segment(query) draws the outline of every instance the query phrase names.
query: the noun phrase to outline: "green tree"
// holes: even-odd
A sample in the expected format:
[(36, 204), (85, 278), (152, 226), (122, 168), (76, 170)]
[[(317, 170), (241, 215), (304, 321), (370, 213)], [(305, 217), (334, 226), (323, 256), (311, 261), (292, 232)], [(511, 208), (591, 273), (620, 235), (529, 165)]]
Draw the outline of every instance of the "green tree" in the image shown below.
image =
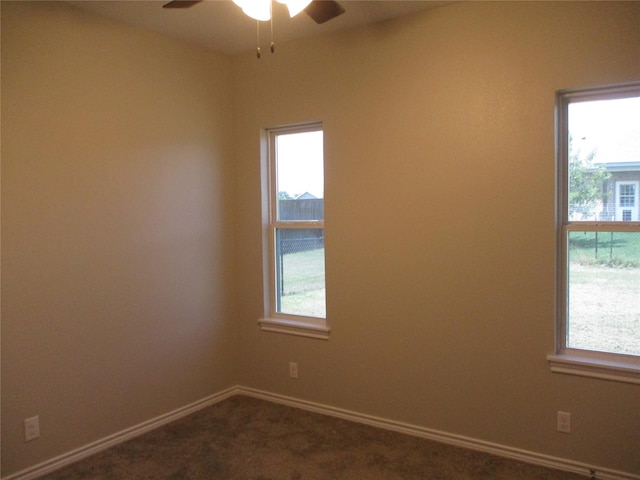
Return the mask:
[(583, 155), (579, 148), (573, 148), (573, 141), (570, 135), (569, 142), (569, 199), (568, 197), (570, 215), (580, 214), (584, 220), (592, 217), (595, 208), (600, 201), (606, 201), (606, 194), (603, 190), (604, 183), (610, 176), (605, 167), (596, 167), (593, 163), (596, 153), (595, 149)]

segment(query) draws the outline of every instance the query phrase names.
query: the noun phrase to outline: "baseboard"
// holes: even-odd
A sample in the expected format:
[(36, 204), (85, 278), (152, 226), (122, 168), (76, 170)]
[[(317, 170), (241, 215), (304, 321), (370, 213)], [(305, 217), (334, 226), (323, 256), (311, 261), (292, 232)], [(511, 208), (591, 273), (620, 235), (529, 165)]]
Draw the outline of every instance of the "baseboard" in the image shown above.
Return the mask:
[(594, 473), (597, 480), (640, 480), (640, 475), (628, 473), (591, 465), (493, 443), (409, 424), (395, 421), (307, 401), (245, 387), (238, 387), (235, 393), (243, 395), (351, 421), (422, 438), (486, 453), (527, 463), (582, 475), (590, 479)]
[(26, 469), (2, 478), (2, 480), (32, 480), (76, 462), (116, 445), (165, 425), (188, 415), (238, 394), (238, 387), (232, 387), (182, 407), (106, 437)]
[(351, 421), (447, 444), (483, 452), (532, 464), (579, 474), (589, 479), (594, 471), (597, 480), (640, 480), (640, 475), (627, 473), (515, 448), (409, 424), (347, 410), (242, 386), (234, 386), (185, 406), (111, 435), (104, 438), (1, 479), (2, 480), (33, 480), (135, 437), (143, 434), (202, 409), (220, 402), (236, 395), (243, 395)]

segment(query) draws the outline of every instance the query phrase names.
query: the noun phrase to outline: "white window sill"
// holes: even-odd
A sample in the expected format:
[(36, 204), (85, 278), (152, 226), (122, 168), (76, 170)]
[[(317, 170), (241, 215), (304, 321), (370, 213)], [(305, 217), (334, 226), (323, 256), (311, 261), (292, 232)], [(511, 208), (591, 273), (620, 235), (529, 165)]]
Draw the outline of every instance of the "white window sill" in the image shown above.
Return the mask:
[(581, 376), (635, 384), (640, 384), (640, 364), (608, 360), (584, 356), (564, 354), (555, 354), (547, 356), (551, 371), (557, 373)]
[(288, 319), (270, 318), (262, 318), (257, 321), (263, 331), (279, 333), (306, 337), (319, 339), (328, 340), (330, 332), (328, 327), (321, 325), (315, 325), (300, 321)]

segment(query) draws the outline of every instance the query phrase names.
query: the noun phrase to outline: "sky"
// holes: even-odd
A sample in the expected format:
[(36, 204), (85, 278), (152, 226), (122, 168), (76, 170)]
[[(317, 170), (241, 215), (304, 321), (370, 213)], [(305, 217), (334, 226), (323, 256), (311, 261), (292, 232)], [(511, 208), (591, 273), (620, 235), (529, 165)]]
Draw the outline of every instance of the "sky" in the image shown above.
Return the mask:
[(574, 148), (580, 148), (581, 152), (586, 153), (596, 149), (595, 163), (626, 162), (640, 162), (640, 96), (622, 99), (581, 102), (570, 103), (569, 108), (569, 131), (574, 143)]
[(278, 170), (277, 179), (279, 192), (286, 192), (293, 197), (303, 193), (308, 192), (319, 198), (324, 198), (324, 173), (323, 150), (323, 131), (318, 131), (281, 135), (277, 137)]

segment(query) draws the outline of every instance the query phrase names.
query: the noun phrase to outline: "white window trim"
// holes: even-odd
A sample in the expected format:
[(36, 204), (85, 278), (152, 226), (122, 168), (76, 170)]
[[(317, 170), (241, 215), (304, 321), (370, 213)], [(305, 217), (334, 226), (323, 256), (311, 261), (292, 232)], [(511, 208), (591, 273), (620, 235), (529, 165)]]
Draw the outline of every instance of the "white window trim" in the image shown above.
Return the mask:
[(262, 331), (300, 336), (310, 338), (328, 340), (330, 333), (326, 318), (310, 317), (287, 314), (276, 312), (275, 269), (274, 263), (275, 239), (275, 228), (324, 228), (324, 221), (294, 222), (277, 221), (277, 200), (276, 162), (272, 161), (275, 156), (275, 136), (287, 133), (299, 133), (323, 130), (323, 126), (321, 122), (306, 123), (263, 130), (261, 138), (262, 175), (263, 235), (263, 268), (264, 316), (257, 321)]
[(316, 325), (292, 319), (276, 318), (261, 318), (258, 322), (263, 331), (301, 336), (311, 338), (328, 340), (330, 332), (328, 327), (321, 325)]
[(629, 355), (628, 363), (619, 361), (620, 354), (615, 355), (616, 359), (611, 359), (609, 354), (604, 354), (600, 357), (597, 352), (587, 351), (586, 354), (579, 350), (566, 349), (561, 353), (548, 355), (547, 359), (550, 366), (550, 370), (554, 373), (566, 374), (636, 384), (640, 384), (640, 364), (634, 364), (635, 359)]
[(555, 353), (546, 356), (552, 372), (636, 384), (640, 384), (640, 356), (610, 353), (568, 348), (566, 344), (567, 286), (567, 244), (568, 232), (573, 230), (610, 231), (637, 231), (640, 226), (639, 222), (592, 222), (568, 221), (568, 193), (565, 187), (568, 177), (568, 104), (578, 101), (599, 100), (621, 98), (640, 94), (640, 82), (614, 86), (575, 90), (557, 91), (556, 104), (557, 185), (556, 238), (557, 245), (556, 290), (557, 294), (556, 311)]

